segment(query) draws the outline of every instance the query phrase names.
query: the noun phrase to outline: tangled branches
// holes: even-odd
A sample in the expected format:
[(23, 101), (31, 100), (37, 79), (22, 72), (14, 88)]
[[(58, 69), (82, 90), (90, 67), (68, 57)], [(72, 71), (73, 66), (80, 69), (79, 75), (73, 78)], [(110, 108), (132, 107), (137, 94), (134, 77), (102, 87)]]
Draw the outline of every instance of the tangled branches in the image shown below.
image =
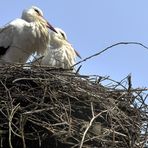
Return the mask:
[(1, 146), (4, 147), (17, 148), (21, 147), (25, 148), (34, 147), (61, 147), (70, 147), (74, 148), (81, 147), (104, 147), (131, 148), (142, 147), (147, 133), (148, 116), (147, 118), (148, 107), (145, 103), (147, 96), (144, 92), (147, 88), (139, 89), (133, 89), (131, 85), (131, 80), (129, 76), (120, 82), (113, 81), (109, 77), (91, 76), (86, 76), (68, 72), (67, 70), (58, 69), (46, 67), (36, 67), (32, 69), (25, 69), (20, 65), (0, 67), (0, 118)]

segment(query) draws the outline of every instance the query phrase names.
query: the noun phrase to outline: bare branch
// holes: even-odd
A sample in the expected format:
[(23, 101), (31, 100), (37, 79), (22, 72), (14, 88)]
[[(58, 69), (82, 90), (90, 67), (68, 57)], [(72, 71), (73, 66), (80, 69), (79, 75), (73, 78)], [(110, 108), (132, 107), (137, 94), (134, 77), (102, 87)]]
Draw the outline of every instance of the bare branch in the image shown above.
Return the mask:
[(73, 67), (86, 61), (92, 58), (102, 54), (103, 53), (108, 50), (114, 47), (121, 45), (139, 45), (148, 50), (148, 47), (141, 43), (137, 42), (118, 42), (120, 43), (116, 43), (112, 45), (107, 47), (99, 52), (88, 57), (87, 57), (84, 59), (78, 62), (71, 67)]

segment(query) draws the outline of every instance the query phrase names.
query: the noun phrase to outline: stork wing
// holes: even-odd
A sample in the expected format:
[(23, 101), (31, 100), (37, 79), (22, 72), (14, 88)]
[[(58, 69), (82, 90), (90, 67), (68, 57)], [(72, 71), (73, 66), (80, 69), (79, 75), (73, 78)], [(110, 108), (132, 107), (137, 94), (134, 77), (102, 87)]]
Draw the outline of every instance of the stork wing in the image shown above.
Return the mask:
[(19, 30), (25, 26), (28, 26), (28, 23), (25, 21), (21, 19), (15, 19), (15, 20), (11, 22), (2, 28), (0, 28), (0, 56), (4, 55), (11, 46), (13, 43), (14, 37), (17, 36), (17, 32), (19, 32)]
[(11, 45), (13, 38), (13, 32), (12, 34), (13, 30), (13, 27), (10, 25), (8, 25), (2, 28), (0, 28), (0, 56), (4, 55)]
[(67, 40), (63, 41), (65, 46), (66, 46), (67, 50), (68, 48), (70, 53), (71, 50), (71, 53), (74, 52), (76, 56), (80, 58), (81, 59), (82, 59), (80, 55), (72, 46), (69, 42), (70, 41)]

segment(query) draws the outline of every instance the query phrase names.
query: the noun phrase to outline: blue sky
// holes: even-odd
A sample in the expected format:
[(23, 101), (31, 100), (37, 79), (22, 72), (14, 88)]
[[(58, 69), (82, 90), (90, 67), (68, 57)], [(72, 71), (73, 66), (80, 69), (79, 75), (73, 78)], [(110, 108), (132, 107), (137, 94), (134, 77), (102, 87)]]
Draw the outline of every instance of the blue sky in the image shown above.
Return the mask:
[[(62, 28), (67, 34), (69, 40), (74, 47), (80, 54), (84, 58), (89, 56), (95, 53), (100, 51), (106, 47), (118, 42), (123, 41), (133, 41), (140, 42), (148, 46), (148, 0), (126, 0), (122, 1), (116, 0), (92, 0), (94, 1), (86, 0), (77, 0), (73, 1), (65, 0), (60, 1), (58, 0), (51, 1), (47, 0), (42, 1), (40, 0), (16, 0), (10, 1), (6, 0), (1, 2), (0, 9), (0, 27), (12, 20), (16, 18), (21, 16), (22, 10), (29, 7), (33, 5), (40, 7), (43, 11), (45, 17), (53, 26)], [(95, 74), (105, 76), (109, 76), (113, 79), (119, 81), (130, 73), (131, 73), (132, 77), (133, 87), (148, 87), (148, 50), (145, 49), (139, 46), (131, 45), (123, 45), (111, 49), (105, 52), (101, 55), (90, 60), (84, 63), (81, 69), (81, 74)]]

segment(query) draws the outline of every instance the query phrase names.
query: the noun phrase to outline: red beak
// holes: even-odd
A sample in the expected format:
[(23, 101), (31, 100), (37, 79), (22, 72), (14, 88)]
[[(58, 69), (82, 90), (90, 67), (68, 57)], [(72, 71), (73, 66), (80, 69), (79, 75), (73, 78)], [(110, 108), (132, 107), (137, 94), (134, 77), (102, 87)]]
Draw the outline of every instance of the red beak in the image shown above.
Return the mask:
[(56, 33), (57, 33), (57, 32), (52, 25), (47, 22), (47, 27)]

